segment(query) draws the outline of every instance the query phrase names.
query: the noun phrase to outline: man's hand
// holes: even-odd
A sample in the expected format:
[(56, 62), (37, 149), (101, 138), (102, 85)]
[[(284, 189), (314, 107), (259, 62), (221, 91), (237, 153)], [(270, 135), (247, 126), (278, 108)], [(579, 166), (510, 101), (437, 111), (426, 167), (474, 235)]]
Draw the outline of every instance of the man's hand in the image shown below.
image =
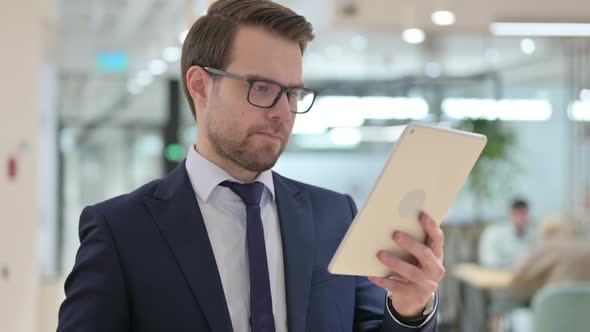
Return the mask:
[(415, 257), (418, 263), (414, 265), (403, 261), (387, 251), (383, 251), (378, 254), (379, 260), (400, 277), (391, 278), (369, 277), (371, 281), (379, 286), (388, 290), (393, 294), (391, 303), (396, 312), (404, 318), (411, 318), (420, 316), (431, 297), (433, 292), (437, 290), (439, 282), (446, 275), (443, 265), (444, 249), (443, 251), (444, 237), (441, 229), (426, 213), (420, 213), (419, 220), (427, 235), (427, 244), (420, 243), (407, 234), (400, 232), (393, 233), (393, 240), (402, 248), (406, 250)]

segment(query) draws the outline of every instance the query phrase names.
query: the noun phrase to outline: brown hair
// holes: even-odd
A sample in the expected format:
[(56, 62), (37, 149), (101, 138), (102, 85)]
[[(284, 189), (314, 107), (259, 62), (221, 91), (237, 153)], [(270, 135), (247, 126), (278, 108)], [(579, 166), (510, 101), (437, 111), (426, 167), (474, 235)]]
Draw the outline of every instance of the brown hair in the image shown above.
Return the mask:
[(250, 25), (263, 27), (269, 31), (299, 44), (302, 54), (308, 44), (314, 37), (312, 25), (302, 16), (297, 14), (290, 9), (268, 0), (218, 0), (210, 6), (206, 15), (199, 18), (192, 26), (183, 44), (181, 62), (181, 72), (183, 89), (194, 117), (196, 118), (195, 106), (188, 90), (186, 75), (189, 69), (195, 65), (215, 68), (223, 70), (227, 67), (234, 37), (239, 25)]

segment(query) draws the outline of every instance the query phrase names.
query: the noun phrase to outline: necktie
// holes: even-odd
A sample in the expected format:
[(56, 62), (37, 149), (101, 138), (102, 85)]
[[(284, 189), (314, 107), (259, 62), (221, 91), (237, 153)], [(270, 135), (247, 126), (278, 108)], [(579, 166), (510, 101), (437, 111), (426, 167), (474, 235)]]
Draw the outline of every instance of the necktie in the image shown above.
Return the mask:
[(274, 318), (272, 310), (272, 301), (266, 252), (263, 227), (261, 216), (260, 202), (264, 188), (263, 184), (259, 182), (244, 184), (229, 181), (225, 181), (220, 184), (230, 189), (242, 199), (246, 206), (247, 216), (247, 243), (249, 259), (250, 289), (250, 304), (251, 308), (250, 323), (252, 332), (275, 332)]

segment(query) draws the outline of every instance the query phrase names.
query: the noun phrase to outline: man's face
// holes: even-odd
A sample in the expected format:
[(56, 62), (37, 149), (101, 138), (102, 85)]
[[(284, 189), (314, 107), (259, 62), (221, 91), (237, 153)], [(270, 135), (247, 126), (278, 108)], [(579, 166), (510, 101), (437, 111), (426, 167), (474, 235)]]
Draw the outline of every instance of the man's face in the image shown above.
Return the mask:
[[(207, 131), (203, 137), (209, 140), (209, 144), (220, 157), (250, 171), (261, 172), (272, 168), (287, 144), (294, 124), (295, 114), (291, 113), (287, 97), (285, 94), (273, 108), (265, 109), (251, 105), (247, 100), (249, 84), (243, 81), (217, 76), (211, 82), (213, 86), (207, 106), (199, 115), (199, 121), (203, 121), (198, 129)], [(302, 85), (302, 56), (298, 43), (286, 40), (258, 27), (245, 26), (238, 29), (234, 41), (228, 67), (223, 70), (227, 72), (247, 77), (266, 79), (288, 86)]]
[(514, 208), (511, 210), (510, 217), (512, 223), (518, 231), (521, 231), (525, 229), (528, 223), (529, 219), (529, 209), (525, 207), (521, 207), (517, 208)]

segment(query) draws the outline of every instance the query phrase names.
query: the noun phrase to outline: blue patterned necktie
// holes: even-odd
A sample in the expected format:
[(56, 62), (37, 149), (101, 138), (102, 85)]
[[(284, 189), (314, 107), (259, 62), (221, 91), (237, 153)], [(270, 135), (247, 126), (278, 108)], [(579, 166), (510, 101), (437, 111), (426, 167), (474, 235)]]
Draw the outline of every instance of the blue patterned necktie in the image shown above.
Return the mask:
[(269, 274), (261, 213), (260, 203), (264, 187), (262, 183), (258, 182), (243, 184), (228, 181), (224, 181), (220, 185), (229, 188), (242, 199), (246, 206), (247, 216), (247, 244), (249, 260), (250, 288), (250, 305), (251, 309), (250, 322), (252, 332), (275, 332), (275, 327), (274, 318), (272, 310), (272, 300), (270, 287)]

